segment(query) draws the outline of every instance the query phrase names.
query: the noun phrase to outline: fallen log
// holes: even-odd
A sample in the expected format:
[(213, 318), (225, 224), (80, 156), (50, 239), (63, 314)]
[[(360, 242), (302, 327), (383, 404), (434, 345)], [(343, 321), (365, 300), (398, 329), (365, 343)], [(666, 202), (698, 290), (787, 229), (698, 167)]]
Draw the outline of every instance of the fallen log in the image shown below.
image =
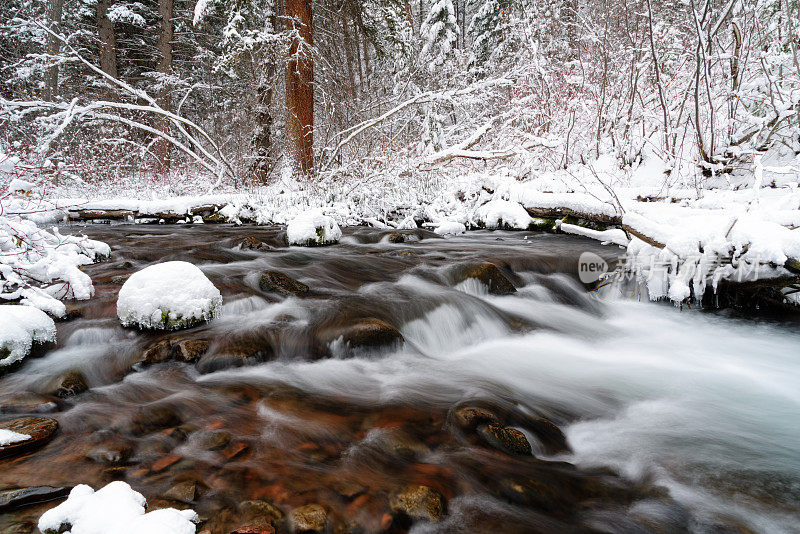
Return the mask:
[(567, 207), (551, 208), (524, 207), (530, 216), (538, 218), (560, 219), (566, 217), (572, 217), (606, 225), (614, 225), (619, 226), (623, 223), (621, 216), (613, 216), (596, 213), (586, 213), (577, 211)]

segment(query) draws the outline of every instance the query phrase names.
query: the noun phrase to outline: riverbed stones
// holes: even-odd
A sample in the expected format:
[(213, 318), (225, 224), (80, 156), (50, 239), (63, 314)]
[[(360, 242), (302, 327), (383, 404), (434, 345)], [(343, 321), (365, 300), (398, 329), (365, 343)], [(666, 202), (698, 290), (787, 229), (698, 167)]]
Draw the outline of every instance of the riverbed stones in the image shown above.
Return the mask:
[(287, 296), (292, 295), (298, 296), (306, 294), (309, 290), (308, 286), (292, 278), (285, 274), (278, 271), (266, 270), (259, 275), (259, 287), (262, 291), (276, 293)]
[(324, 507), (318, 504), (309, 504), (292, 510), (289, 516), (289, 520), (292, 527), (295, 532), (324, 532), (327, 524), (327, 513)]
[(422, 485), (408, 485), (395, 492), (390, 497), (390, 506), (393, 513), (398, 514), (403, 514), (414, 520), (418, 520), (436, 522), (440, 521), (444, 513), (445, 507), (445, 500), (440, 492), (430, 487)]
[(570, 450), (566, 437), (559, 427), (547, 419), (539, 418), (530, 418), (524, 421), (525, 428), (531, 430), (540, 442), (544, 453), (550, 455), (566, 452)]
[(66, 487), (38, 486), (30, 487), (0, 490), (0, 512), (4, 512), (16, 509), (33, 504), (42, 503), (66, 497), (72, 488)]
[(134, 416), (127, 430), (132, 434), (138, 436), (147, 434), (157, 430), (179, 426), (182, 422), (180, 417), (173, 409), (166, 407), (155, 407), (151, 406), (141, 408)]
[(149, 364), (161, 363), (168, 360), (172, 349), (172, 344), (170, 340), (161, 340), (146, 349), (142, 357), (142, 362)]
[(10, 430), (17, 433), (30, 436), (28, 439), (0, 447), (0, 458), (21, 454), (38, 448), (42, 446), (52, 439), (58, 429), (58, 422), (53, 419), (41, 417), (22, 417), (20, 418), (0, 422), (0, 428)]
[(273, 524), (282, 521), (284, 517), (283, 512), (278, 508), (269, 502), (262, 500), (250, 500), (241, 502), (238, 506), (238, 510), (242, 517), (251, 522)]
[(510, 279), (494, 264), (489, 262), (485, 262), (479, 265), (467, 268), (458, 276), (458, 281), (462, 281), (470, 278), (478, 280), (488, 287), (489, 293), (495, 295), (508, 295), (516, 293), (516, 288)]

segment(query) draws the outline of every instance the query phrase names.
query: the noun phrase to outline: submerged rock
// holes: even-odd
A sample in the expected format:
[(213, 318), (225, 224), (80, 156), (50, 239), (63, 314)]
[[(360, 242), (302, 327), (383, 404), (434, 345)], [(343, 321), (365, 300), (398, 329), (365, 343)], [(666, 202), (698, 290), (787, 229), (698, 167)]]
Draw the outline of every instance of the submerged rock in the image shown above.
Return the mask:
[(190, 263), (181, 261), (171, 261), (150, 266), (133, 274), (121, 287), (117, 303), (117, 314), (123, 326), (134, 326), (141, 329), (164, 330), (173, 330), (191, 327), (215, 318), (221, 308), (222, 300), (220, 292), (202, 272), (199, 268)]
[(392, 233), (388, 234), (387, 240), (391, 243), (403, 243), (407, 240), (406, 239), (404, 235), (398, 232), (390, 232)]
[(0, 491), (0, 512), (11, 510), (23, 507), (28, 505), (46, 502), (66, 497), (71, 488), (67, 487), (36, 486), (30, 487), (4, 490)]
[(259, 287), (262, 291), (278, 293), (284, 295), (302, 295), (310, 291), (308, 286), (280, 272), (268, 270), (262, 272), (259, 278)]
[(265, 243), (256, 238), (252, 236), (247, 236), (240, 244), (240, 248), (244, 250), (269, 250), (271, 247)]
[(89, 389), (85, 376), (80, 371), (72, 370), (63, 375), (60, 379), (54, 393), (57, 397), (64, 398), (70, 397), (84, 392)]
[(393, 513), (400, 513), (405, 515), (414, 520), (419, 520), (437, 522), (441, 519), (444, 513), (445, 505), (444, 497), (436, 490), (427, 486), (419, 485), (408, 485), (393, 493), (390, 497), (390, 506)]
[(283, 512), (278, 508), (269, 502), (262, 500), (251, 500), (241, 502), (238, 507), (240, 514), (249, 521), (259, 523), (271, 524), (282, 521), (284, 517)]
[(173, 345), (170, 354), (170, 358), (179, 361), (188, 363), (199, 360), (208, 349), (210, 345), (206, 340), (182, 340)]
[(481, 424), (492, 423), (499, 424), (499, 421), (495, 414), (484, 408), (472, 406), (465, 406), (457, 409), (453, 413), (453, 420), (458, 427), (464, 431), (473, 431)]
[(524, 434), (521, 431), (494, 423), (478, 426), (478, 433), (486, 442), (492, 446), (510, 454), (517, 455), (531, 455), (532, 451), (531, 446)]
[(369, 318), (360, 320), (354, 324), (347, 326), (328, 330), (323, 337), (329, 342), (333, 342), (339, 340), (347, 347), (351, 349), (374, 348), (390, 345), (403, 340), (402, 334), (395, 328), (382, 320), (375, 318)]
[(198, 495), (198, 487), (196, 482), (192, 481), (185, 481), (176, 484), (165, 492), (164, 496), (169, 499), (187, 504), (193, 503), (196, 499)]
[(295, 532), (323, 532), (327, 524), (327, 512), (320, 504), (309, 504), (295, 509), (291, 513), (289, 517), (291, 525)]
[(4, 445), (0, 445), (0, 458), (24, 453), (42, 446), (52, 439), (58, 429), (58, 422), (53, 419), (41, 417), (24, 417), (0, 422), (0, 430), (5, 430), (27, 437), (19, 440), (13, 440), (9, 443)]
[(161, 340), (146, 349), (142, 357), (142, 362), (150, 364), (160, 363), (168, 360), (172, 349), (172, 342), (169, 340)]
[(509, 278), (493, 263), (486, 262), (476, 267), (466, 269), (458, 278), (458, 282), (471, 278), (478, 280), (487, 286), (490, 294), (499, 295), (507, 295), (516, 293), (516, 288)]

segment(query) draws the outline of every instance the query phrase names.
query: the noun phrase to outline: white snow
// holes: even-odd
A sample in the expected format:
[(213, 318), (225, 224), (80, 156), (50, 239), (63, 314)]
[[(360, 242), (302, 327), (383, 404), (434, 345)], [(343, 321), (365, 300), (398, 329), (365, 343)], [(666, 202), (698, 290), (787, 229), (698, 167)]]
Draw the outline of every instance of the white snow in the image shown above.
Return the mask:
[(338, 242), (342, 234), (338, 225), (332, 217), (324, 215), (320, 209), (311, 209), (301, 213), (289, 222), (287, 228), (287, 237), (290, 245), (321, 245), (332, 244)]
[(5, 446), (25, 441), (31, 438), (31, 436), (26, 434), (15, 432), (11, 430), (5, 429), (0, 428), (0, 446)]
[(532, 219), (528, 213), (519, 203), (501, 199), (494, 199), (478, 207), (475, 213), (475, 218), (484, 224), (486, 228), (491, 229), (501, 228), (504, 229), (527, 229), (532, 221)]
[(87, 485), (81, 484), (72, 489), (66, 501), (47, 511), (39, 518), (38, 527), (43, 533), (61, 532), (62, 527), (67, 527), (67, 534), (194, 534), (196, 530), (195, 523), (198, 519), (197, 514), (191, 510), (163, 509), (145, 513), (146, 499), (123, 481), (115, 481), (96, 491)]
[(136, 326), (149, 329), (164, 329), (168, 330), (182, 328), (215, 318), (221, 309), (222, 299), (220, 292), (203, 273), (200, 269), (191, 263), (180, 261), (171, 261), (150, 266), (135, 273), (125, 282), (120, 290), (117, 303), (117, 315), (124, 326)]
[(43, 343), (56, 340), (56, 327), (54, 321), (44, 312), (31, 306), (15, 305), (1, 305), (0, 310), (0, 368), (23, 359), (30, 351), (34, 342)]
[(440, 235), (456, 235), (461, 234), (466, 232), (466, 228), (464, 224), (454, 221), (442, 221), (435, 227), (434, 232)]

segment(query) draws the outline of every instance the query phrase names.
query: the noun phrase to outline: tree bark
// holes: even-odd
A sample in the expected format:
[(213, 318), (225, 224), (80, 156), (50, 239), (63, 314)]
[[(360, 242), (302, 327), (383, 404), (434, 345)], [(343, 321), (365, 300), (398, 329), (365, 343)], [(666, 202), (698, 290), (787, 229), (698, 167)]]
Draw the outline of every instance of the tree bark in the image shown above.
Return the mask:
[(310, 0), (287, 0), (287, 14), (289, 18), (290, 29), (296, 32), (290, 45), (286, 76), (286, 133), (287, 153), (296, 171), (309, 176), (314, 172), (313, 150), (314, 99), (313, 90), (313, 65), (312, 48), (313, 44), (312, 13)]
[[(170, 74), (172, 70), (173, 56), (172, 44), (173, 38), (173, 27), (172, 23), (174, 6), (173, 0), (159, 0), (159, 13), (161, 20), (161, 25), (157, 45), (159, 56), (157, 71), (164, 74)], [(166, 174), (170, 172), (171, 158), (171, 144), (166, 140), (162, 138), (156, 141), (155, 153), (161, 164), (161, 171)], [(158, 96), (159, 104), (165, 111), (171, 111), (171, 95), (169, 87), (165, 87)], [(170, 120), (165, 118), (159, 126), (163, 131), (169, 132)]]
[[(47, 16), (50, 27), (54, 32), (58, 32), (62, 19), (64, 0), (49, 0), (47, 6)], [(48, 67), (45, 77), (45, 99), (51, 101), (58, 95), (58, 65)], [(58, 54), (60, 49), (60, 41), (54, 37), (48, 34), (47, 41), (47, 52), (54, 56)]]
[(119, 77), (118, 76), (116, 54), (117, 49), (113, 23), (108, 17), (108, 10), (111, 4), (111, 0), (98, 0), (96, 10), (98, 33), (100, 44), (100, 67), (103, 72), (115, 78)]

